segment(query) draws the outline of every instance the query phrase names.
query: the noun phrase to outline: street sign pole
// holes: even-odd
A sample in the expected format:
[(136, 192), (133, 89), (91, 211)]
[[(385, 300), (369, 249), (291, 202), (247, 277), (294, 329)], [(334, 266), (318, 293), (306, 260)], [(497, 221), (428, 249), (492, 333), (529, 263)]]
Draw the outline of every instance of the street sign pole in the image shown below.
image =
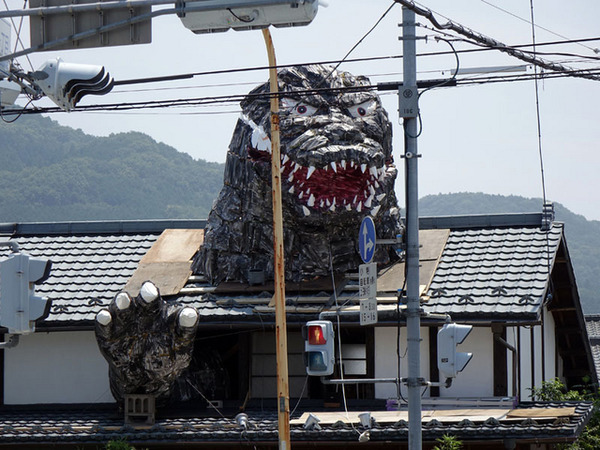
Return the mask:
[(406, 249), (407, 337), (408, 375), (407, 385), (408, 391), (409, 442), (409, 450), (422, 450), (421, 409), (420, 344), (419, 252), (418, 195), (418, 168), (417, 135), (418, 98), (416, 76), (416, 51), (415, 12), (403, 6), (402, 38), (403, 42), (403, 85), (399, 90), (400, 105), (399, 109), (404, 125), (406, 181), (406, 232), (407, 236)]

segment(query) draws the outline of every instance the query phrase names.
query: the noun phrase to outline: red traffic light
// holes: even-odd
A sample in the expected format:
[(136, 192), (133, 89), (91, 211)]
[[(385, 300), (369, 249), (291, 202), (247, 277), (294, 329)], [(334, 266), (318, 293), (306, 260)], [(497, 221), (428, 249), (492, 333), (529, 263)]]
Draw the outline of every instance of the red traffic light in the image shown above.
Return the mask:
[(325, 335), (325, 331), (323, 325), (310, 325), (308, 328), (308, 340), (309, 344), (314, 345), (323, 345), (327, 343), (327, 339)]

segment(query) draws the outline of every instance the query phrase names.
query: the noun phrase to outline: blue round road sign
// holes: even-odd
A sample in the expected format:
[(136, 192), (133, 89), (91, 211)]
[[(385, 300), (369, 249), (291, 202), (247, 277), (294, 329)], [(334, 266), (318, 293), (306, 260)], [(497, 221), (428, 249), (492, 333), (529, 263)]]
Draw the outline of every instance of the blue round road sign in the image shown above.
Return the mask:
[(370, 263), (374, 255), (375, 250), (376, 238), (375, 226), (371, 216), (367, 216), (362, 220), (359, 232), (359, 251), (361, 258), (365, 264)]

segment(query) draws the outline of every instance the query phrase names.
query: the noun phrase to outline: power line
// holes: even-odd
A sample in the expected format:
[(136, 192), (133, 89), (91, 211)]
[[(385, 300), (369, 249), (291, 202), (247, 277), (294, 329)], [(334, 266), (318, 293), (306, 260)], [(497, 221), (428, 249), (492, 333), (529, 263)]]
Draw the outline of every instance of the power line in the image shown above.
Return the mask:
[[(569, 38), (561, 34), (555, 32), (549, 29), (539, 25), (534, 24), (530, 21), (494, 4), (487, 0), (479, 0), (482, 2), (513, 17), (518, 19), (530, 25), (543, 30), (558, 37), (568, 40)], [(600, 49), (591, 47), (581, 43), (577, 43), (577, 44), (592, 51), (597, 54), (600, 53)]]
[[(163, 82), (183, 80), (201, 76), (219, 75), (257, 71), (268, 70), (270, 66), (255, 66), (251, 67), (247, 67), (196, 72), (168, 75), (153, 77), (119, 80), (115, 80), (114, 86), (122, 86), (136, 84), (156, 83)], [(350, 63), (366, 62), (397, 59), (402, 59), (402, 55), (386, 55), (382, 56), (365, 57), (342, 60), (326, 60), (322, 61), (277, 65), (278, 69), (288, 68), (298, 66), (314, 65), (318, 64), (323, 65), (331, 64)], [(538, 47), (559, 45), (582, 42), (600, 41), (600, 37), (592, 37), (588, 38), (576, 39), (562, 41), (553, 41), (536, 44)], [(477, 47), (479, 48), (456, 50), (456, 53), (460, 54), (484, 52), (497, 50), (496, 48), (484, 47)], [(453, 55), (455, 51), (441, 51), (437, 52), (425, 52), (417, 54), (417, 57), (428, 57), (448, 55)], [(600, 58), (580, 55), (555, 52), (548, 52), (544, 55), (569, 56), (585, 58), (595, 60)], [(510, 48), (523, 49), (531, 46), (531, 43), (514, 45)], [(250, 83), (231, 83), (231, 85), (246, 85)], [(479, 45), (479, 44), (465, 40), (463, 42)], [(379, 76), (375, 74), (371, 76)]]
[[(466, 37), (476, 43), (483, 46), (496, 49), (524, 61), (545, 69), (559, 72), (568, 73), (571, 69), (567, 67), (541, 59), (518, 50), (503, 43), (454, 22), (450, 20), (444, 24), (439, 23), (431, 10), (416, 6), (414, 2), (410, 0), (394, 0), (417, 14), (426, 18), (438, 29), (451, 30)], [(571, 72), (571, 76), (600, 81), (600, 76), (577, 71), (578, 72)]]

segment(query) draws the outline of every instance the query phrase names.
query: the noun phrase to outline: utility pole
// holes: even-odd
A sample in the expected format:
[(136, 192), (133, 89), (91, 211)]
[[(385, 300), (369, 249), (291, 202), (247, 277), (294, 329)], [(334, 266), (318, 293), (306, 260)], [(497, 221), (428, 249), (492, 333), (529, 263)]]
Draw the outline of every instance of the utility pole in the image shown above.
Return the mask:
[(403, 6), (402, 23), (403, 58), (403, 84), (399, 90), (399, 115), (403, 117), (405, 148), (405, 169), (406, 233), (407, 237), (406, 250), (407, 340), (408, 370), (407, 386), (408, 390), (409, 446), (409, 450), (421, 450), (422, 446), (421, 411), (421, 394), (422, 382), (420, 374), (420, 315), (419, 254), (418, 185), (417, 121), (418, 113), (418, 96), (416, 74), (416, 49), (415, 12)]
[(274, 297), (276, 316), (276, 344), (277, 374), (277, 399), (279, 442), (279, 450), (287, 450), (291, 449), (289, 414), (289, 391), (286, 314), (285, 301), (285, 273), (283, 239), (283, 229), (280, 162), (279, 102), (276, 60), (270, 29), (266, 28), (262, 30), (268, 54), (269, 63), (271, 128), (271, 161), (273, 212), (274, 269)]

